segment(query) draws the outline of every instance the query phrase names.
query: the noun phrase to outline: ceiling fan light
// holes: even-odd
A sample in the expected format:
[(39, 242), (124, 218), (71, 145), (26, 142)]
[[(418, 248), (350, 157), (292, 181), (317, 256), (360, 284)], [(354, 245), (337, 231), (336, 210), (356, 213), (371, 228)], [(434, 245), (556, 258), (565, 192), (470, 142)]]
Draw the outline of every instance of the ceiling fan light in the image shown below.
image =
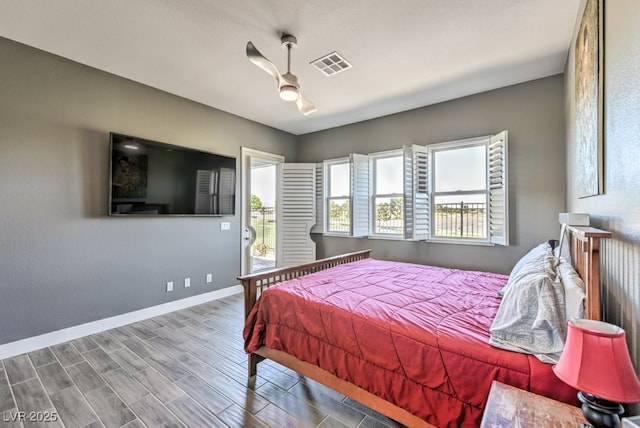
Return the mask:
[(289, 85), (285, 85), (280, 88), (280, 93), (279, 91), (280, 97), (281, 99), (287, 101), (295, 101), (297, 100), (299, 95), (298, 90), (295, 86)]

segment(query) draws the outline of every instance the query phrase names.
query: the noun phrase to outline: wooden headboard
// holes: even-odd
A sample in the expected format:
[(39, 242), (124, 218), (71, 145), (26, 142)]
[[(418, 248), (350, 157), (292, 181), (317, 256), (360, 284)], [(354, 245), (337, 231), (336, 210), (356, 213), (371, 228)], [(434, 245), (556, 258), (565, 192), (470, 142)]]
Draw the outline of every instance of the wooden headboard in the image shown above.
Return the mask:
[(611, 238), (611, 233), (607, 231), (587, 226), (573, 226), (567, 225), (566, 227), (570, 237), (570, 243), (571, 255), (573, 266), (585, 283), (587, 300), (586, 315), (588, 319), (601, 320), (602, 316), (601, 309), (601, 296), (599, 266), (599, 260), (600, 238)]

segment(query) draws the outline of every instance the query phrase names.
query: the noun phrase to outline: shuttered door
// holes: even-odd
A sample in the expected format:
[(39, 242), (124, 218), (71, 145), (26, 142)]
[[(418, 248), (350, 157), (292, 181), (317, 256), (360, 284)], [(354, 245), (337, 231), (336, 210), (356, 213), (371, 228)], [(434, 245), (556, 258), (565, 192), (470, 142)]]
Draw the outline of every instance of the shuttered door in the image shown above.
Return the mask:
[(289, 266), (316, 260), (316, 247), (310, 236), (310, 230), (316, 222), (315, 206), (316, 202), (316, 164), (295, 164), (283, 163), (277, 165), (278, 179), (276, 208), (277, 212), (277, 217), (280, 221), (277, 233), (278, 238), (277, 253), (278, 266)]

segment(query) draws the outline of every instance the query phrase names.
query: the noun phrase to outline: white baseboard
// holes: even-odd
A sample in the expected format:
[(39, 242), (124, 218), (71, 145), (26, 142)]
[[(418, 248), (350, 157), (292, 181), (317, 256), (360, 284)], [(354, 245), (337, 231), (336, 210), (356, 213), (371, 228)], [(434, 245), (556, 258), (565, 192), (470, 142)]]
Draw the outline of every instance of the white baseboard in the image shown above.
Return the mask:
[(200, 304), (219, 299), (242, 292), (242, 285), (236, 285), (230, 287), (174, 301), (124, 314), (87, 323), (40, 335), (0, 345), (0, 360), (79, 338), (143, 320)]

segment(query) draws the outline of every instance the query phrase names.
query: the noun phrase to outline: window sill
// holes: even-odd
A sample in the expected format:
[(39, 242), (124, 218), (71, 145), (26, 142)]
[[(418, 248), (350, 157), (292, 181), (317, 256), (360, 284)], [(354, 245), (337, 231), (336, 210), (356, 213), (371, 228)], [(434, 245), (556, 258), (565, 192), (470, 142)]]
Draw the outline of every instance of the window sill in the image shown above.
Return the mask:
[(425, 240), (419, 240), (405, 239), (401, 236), (370, 235), (366, 236), (352, 236), (346, 233), (315, 233), (328, 237), (350, 238), (357, 239), (365, 238), (375, 240), (383, 240), (407, 242), (419, 242), (426, 243), (462, 245), (492, 247), (496, 245), (488, 241), (479, 241), (463, 240), (440, 238)]
[(400, 241), (412, 241), (410, 240), (404, 239), (404, 237), (403, 236), (385, 235), (368, 235), (370, 236), (365, 236), (369, 239), (389, 240)]
[(482, 246), (494, 246), (496, 245), (488, 241), (477, 241), (467, 240), (455, 239), (437, 238), (433, 238), (422, 242), (432, 243), (449, 244), (459, 245)]

